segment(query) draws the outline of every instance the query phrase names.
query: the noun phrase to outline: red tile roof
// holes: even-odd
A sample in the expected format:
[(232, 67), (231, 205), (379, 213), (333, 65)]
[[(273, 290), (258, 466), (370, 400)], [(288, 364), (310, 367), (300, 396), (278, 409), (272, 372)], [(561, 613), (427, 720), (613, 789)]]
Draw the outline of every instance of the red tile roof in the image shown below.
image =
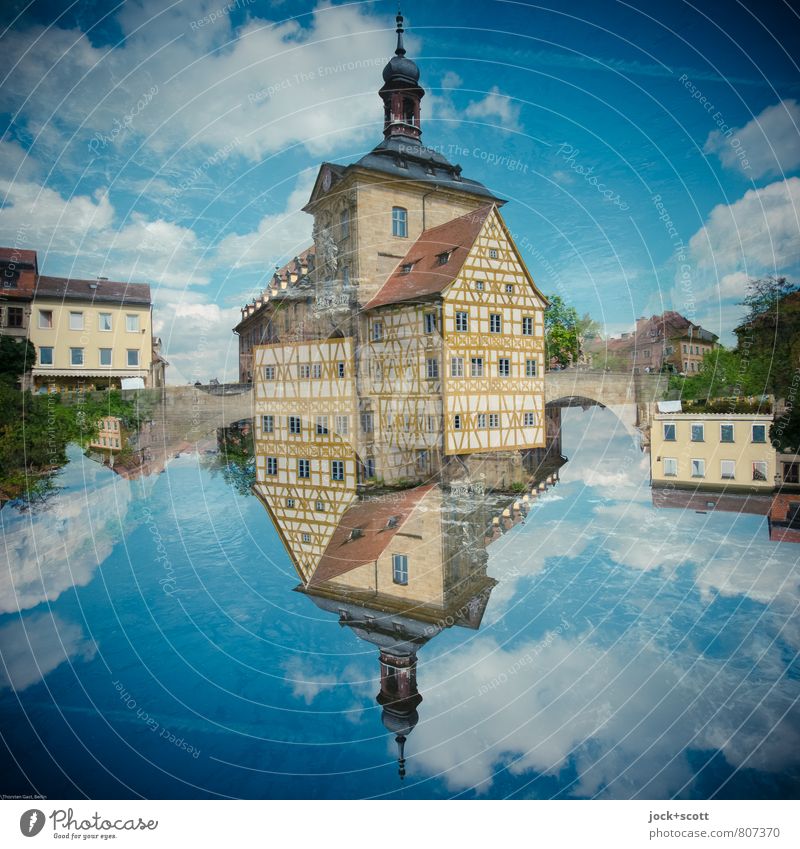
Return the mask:
[(150, 288), (148, 284), (119, 282), (104, 280), (85, 280), (39, 275), (34, 297), (126, 304), (149, 305), (151, 301)]
[[(486, 219), (495, 205), (487, 204), (460, 217), (423, 232), (409, 250), (404, 258), (373, 298), (365, 305), (366, 309), (412, 300), (427, 299), (439, 294), (456, 278)], [(449, 256), (446, 264), (440, 264), (439, 256), (448, 252)], [(412, 265), (410, 272), (403, 272), (402, 267)]]
[[(379, 496), (379, 501), (361, 501), (353, 505), (345, 512), (330, 541), (309, 583), (317, 584), (330, 580), (366, 563), (376, 561), (397, 532), (409, 518), (414, 509), (429, 492), (435, 488), (437, 484), (428, 484), (394, 494)], [(357, 538), (351, 539), (351, 532), (357, 528), (361, 534)], [(392, 527), (388, 527), (389, 517), (397, 517)]]
[(37, 254), (35, 250), (20, 249), (5, 247), (0, 247), (0, 262), (7, 263), (14, 263), (19, 266), (37, 267)]

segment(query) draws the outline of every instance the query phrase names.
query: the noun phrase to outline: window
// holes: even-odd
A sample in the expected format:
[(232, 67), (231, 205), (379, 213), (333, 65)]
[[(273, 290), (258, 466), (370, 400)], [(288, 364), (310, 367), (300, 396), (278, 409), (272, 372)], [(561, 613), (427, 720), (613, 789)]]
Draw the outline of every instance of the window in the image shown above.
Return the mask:
[(453, 420), (453, 426), (455, 430), (461, 430), (461, 414), (455, 414)]
[(309, 363), (303, 363), (298, 365), (298, 377), (301, 379), (310, 379), (311, 375), (311, 368)]
[(406, 263), (401, 266), (401, 271), (403, 274), (407, 274), (411, 272), (413, 268), (413, 263)]
[(524, 316), (522, 319), (522, 335), (533, 336), (533, 317), (529, 316)]
[(724, 480), (733, 480), (735, 477), (735, 461), (729, 460), (721, 460), (721, 478)]
[(107, 332), (112, 330), (112, 313), (100, 312), (98, 315), (98, 326), (99, 330)]
[(684, 354), (688, 353), (687, 346), (686, 344), (683, 344), (683, 352)]
[(535, 414), (532, 412), (525, 412), (523, 415), (523, 427), (531, 427), (535, 426)]
[(478, 413), (476, 419), (476, 425), (478, 429), (486, 429), (486, 413)]
[(664, 422), (663, 425), (663, 437), (664, 441), (676, 441), (676, 423), (668, 423)]
[(489, 252), (489, 257), (493, 259), (495, 259), (498, 257), (498, 253), (496, 249), (490, 249)]
[(408, 559), (407, 555), (401, 554), (393, 554), (392, 558), (393, 576), (393, 582), (397, 584), (404, 585), (408, 585)]
[(526, 377), (537, 377), (537, 359), (526, 359)]
[(343, 435), (347, 435), (349, 432), (349, 416), (345, 415), (337, 415), (335, 418), (335, 427), (336, 433)]
[(317, 416), (316, 419), (316, 435), (326, 435), (329, 433), (328, 424), (328, 416)]
[(321, 379), (321, 363), (314, 363), (312, 366), (312, 379)]
[(510, 377), (510, 358), (498, 358), (498, 377)]
[(511, 294), (513, 293), (514, 289), (514, 288), (513, 284), (505, 284), (505, 292)]
[(370, 412), (365, 412), (361, 414), (361, 428), (364, 433), (372, 433), (374, 429), (374, 421), (373, 414), (370, 410)]
[(349, 210), (345, 209), (340, 214), (340, 227), (341, 239), (348, 238), (350, 233), (350, 227)]
[(392, 212), (392, 236), (407, 238), (407, 209), (400, 207), (393, 207)]
[(331, 479), (337, 481), (344, 481), (344, 460), (333, 460), (331, 463)]
[(766, 482), (767, 478), (767, 461), (754, 461), (752, 465), (752, 477), (753, 481)]
[(310, 478), (310, 461), (307, 459), (298, 459), (297, 468), (299, 478)]
[(289, 508), (294, 508), (295, 506), (295, 499), (289, 496), (286, 500), (286, 507)]
[(664, 457), (662, 460), (663, 475), (666, 477), (676, 477), (678, 473), (678, 463), (677, 458)]
[(439, 376), (439, 363), (438, 359), (434, 358), (427, 358), (426, 363), (426, 375), (428, 379), (437, 379)]
[(720, 441), (723, 443), (734, 443), (734, 424), (720, 424)]
[(337, 374), (340, 379), (345, 377), (345, 362), (337, 362)]
[(39, 310), (38, 328), (43, 329), (51, 329), (53, 326), (53, 310)]
[(274, 433), (274, 415), (262, 415), (262, 429), (263, 433)]
[(139, 314), (126, 314), (126, 332), (139, 332), (140, 327), (139, 322)]
[(70, 348), (70, 361), (71, 365), (76, 366), (82, 366), (84, 363), (84, 348)]
[(291, 435), (300, 435), (302, 431), (302, 422), (300, 416), (288, 416), (288, 430)]
[(502, 319), (500, 314), (490, 314), (490, 333), (502, 333)]
[(447, 264), (449, 260), (451, 251), (445, 251), (437, 255), (437, 264), (441, 266)]
[(99, 366), (105, 366), (110, 367), (112, 364), (112, 348), (99, 348)]
[(266, 474), (272, 476), (277, 475), (278, 471), (278, 457), (266, 457)]
[(700, 423), (691, 423), (691, 442), (704, 442), (704, 425)]
[(477, 357), (473, 357), (471, 360), (471, 377), (483, 377), (483, 358)]
[(325, 510), (325, 502), (321, 500), (317, 500), (315, 503), (315, 510), (318, 512), (324, 512)]
[(499, 413), (489, 413), (489, 428), (499, 428)]
[(383, 338), (383, 323), (380, 321), (374, 321), (372, 327), (372, 337), (373, 341), (381, 341)]
[(463, 311), (457, 311), (455, 316), (456, 320), (456, 330), (460, 332), (467, 332), (468, 328), (468, 313)]
[(275, 380), (275, 366), (264, 366), (264, 380)]
[(691, 476), (694, 478), (701, 478), (705, 477), (705, 460), (701, 459), (691, 459)]
[(369, 457), (365, 459), (364, 466), (364, 471), (367, 478), (375, 478), (375, 463), (374, 458)]
[(766, 424), (752, 424), (752, 443), (766, 443)]
[(39, 347), (39, 365), (44, 366), (53, 366), (53, 347)]
[(464, 371), (464, 361), (463, 357), (451, 357), (451, 366), (450, 371), (451, 377), (463, 377)]
[(17, 307), (8, 307), (7, 314), (7, 326), (13, 328), (21, 328), (23, 325), (24, 312), (23, 308)]
[(475, 284), (475, 289), (478, 291), (483, 291), (485, 286), (484, 281), (476, 281)]
[(436, 332), (436, 315), (433, 313), (424, 313), (424, 323), (425, 333), (430, 334)]
[(69, 316), (69, 330), (84, 330), (84, 319), (83, 312), (77, 311), (70, 311)]
[(308, 532), (303, 532), (301, 536), (302, 542), (305, 543), (310, 543), (311, 541), (311, 536)]
[(127, 367), (139, 367), (139, 349), (127, 349)]

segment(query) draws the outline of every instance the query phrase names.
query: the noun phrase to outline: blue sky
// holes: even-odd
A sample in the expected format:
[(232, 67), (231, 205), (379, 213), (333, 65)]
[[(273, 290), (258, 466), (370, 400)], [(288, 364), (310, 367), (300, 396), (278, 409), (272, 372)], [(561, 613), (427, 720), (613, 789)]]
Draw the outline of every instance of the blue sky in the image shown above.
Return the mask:
[[(409, 53), (420, 65), (424, 88), (422, 138), (509, 201), (503, 212), (539, 287), (594, 315), (610, 334), (630, 327), (636, 316), (675, 308), (730, 341), (748, 276), (800, 271), (800, 89), (798, 16), (784, 2), (554, 2), (544, 5), (486, 2), (405, 3)], [(155, 293), (156, 327), (166, 345), (171, 383), (236, 374), (238, 308), (264, 285), (274, 267), (310, 243), (311, 219), (301, 211), (320, 160), (353, 161), (381, 139), (380, 71), (395, 46), (393, 3), (148, 2), (18, 5), (19, 13), (2, 36), (5, 65), (0, 97), (4, 133), (0, 145), (0, 244), (37, 249), (44, 272), (150, 282)]]

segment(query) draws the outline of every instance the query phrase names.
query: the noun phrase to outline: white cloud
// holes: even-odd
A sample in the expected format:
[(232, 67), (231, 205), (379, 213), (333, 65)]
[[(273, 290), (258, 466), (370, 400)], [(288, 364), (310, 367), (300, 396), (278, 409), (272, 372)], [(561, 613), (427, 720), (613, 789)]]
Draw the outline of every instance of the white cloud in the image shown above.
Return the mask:
[(217, 248), (214, 262), (221, 266), (231, 268), (255, 265), (268, 276), (274, 264), (282, 264), (311, 244), (312, 217), (301, 210), (308, 200), (317, 173), (316, 169), (309, 169), (301, 173), (294, 188), (288, 197), (283, 212), (265, 216), (261, 219), (255, 231), (243, 234), (231, 234), (223, 238)]
[(462, 78), (456, 73), (452, 71), (447, 71), (442, 78), (441, 87), (444, 89), (460, 88), (463, 82)]
[(493, 86), (482, 100), (472, 102), (465, 108), (465, 114), (470, 119), (497, 123), (509, 130), (520, 130), (519, 119), (521, 107), (513, 102), (512, 98), (502, 94), (497, 86)]
[[(173, 154), (183, 147), (222, 148), (234, 138), (240, 139), (239, 152), (253, 162), (267, 155), (299, 143), (315, 154), (325, 154), (339, 146), (374, 137), (383, 115), (377, 98), (364, 95), (379, 88), (382, 68), (392, 51), (393, 41), (389, 20), (368, 15), (357, 5), (334, 7), (323, 1), (309, 14), (281, 21), (270, 21), (255, 17), (251, 8), (247, 22), (234, 32), (228, 15), (201, 24), (203, 17), (221, 6), (215, 3), (181, 3), (166, 10), (161, 2), (126, 3), (118, 19), (128, 35), (122, 48), (93, 47), (84, 32), (39, 26), (17, 31), (6, 47), (6, 67), (13, 67), (1, 100), (6, 110), (17, 114), (16, 123), (37, 129), (52, 124), (62, 129), (64, 138), (80, 125), (87, 146), (91, 138), (103, 141), (98, 157), (135, 136), (156, 152)], [(413, 52), (415, 41), (410, 36), (408, 46)]]
[(740, 169), (741, 173), (754, 179), (768, 175), (782, 175), (800, 166), (800, 105), (796, 100), (788, 99), (766, 108), (743, 127), (733, 129), (729, 138), (718, 129), (709, 134), (703, 152), (716, 154), (725, 167), (733, 170)]
[(703, 228), (693, 235), (690, 241), (690, 250), (700, 266), (729, 272), (750, 268), (783, 271), (788, 266), (797, 264), (800, 257), (798, 249), (800, 234), (800, 178), (795, 177), (760, 188), (747, 191), (744, 196), (730, 205), (720, 204), (712, 210)]

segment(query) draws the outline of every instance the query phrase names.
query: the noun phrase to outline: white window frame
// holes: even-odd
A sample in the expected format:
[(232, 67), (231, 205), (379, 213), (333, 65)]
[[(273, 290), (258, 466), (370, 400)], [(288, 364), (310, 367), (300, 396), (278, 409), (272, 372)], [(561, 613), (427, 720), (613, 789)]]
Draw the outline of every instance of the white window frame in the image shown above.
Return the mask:
[[(701, 422), (691, 422), (690, 425), (690, 441), (694, 443), (698, 443), (705, 442), (705, 424)], [(695, 428), (699, 427), (701, 430), (701, 435), (700, 439), (695, 439)]]
[(262, 433), (274, 433), (274, 415), (262, 415)]
[[(113, 332), (113, 313), (109, 312), (98, 312), (98, 328), (99, 332)], [(104, 316), (108, 318), (108, 327), (103, 327), (103, 320)]]
[[(769, 469), (768, 464), (766, 460), (759, 460), (755, 461), (752, 461), (752, 480), (759, 482), (766, 482)], [(756, 467), (763, 467), (763, 477), (756, 477)]]
[(278, 473), (278, 457), (267, 457), (265, 464), (265, 471), (266, 475), (272, 476), (276, 476)]
[[(705, 459), (701, 458), (692, 458), (690, 462), (691, 476), (693, 478), (705, 478)], [(695, 474), (694, 470), (695, 464), (699, 464), (699, 473)]]
[(452, 357), (451, 360), (450, 377), (464, 377), (464, 357)]
[[(677, 477), (678, 473), (678, 459), (673, 457), (662, 457), (662, 471), (664, 477)], [(672, 464), (673, 471), (670, 471), (670, 464)]]
[(471, 357), (471, 365), (470, 376), (474, 378), (479, 378), (484, 376), (484, 362), (482, 357)]
[[(722, 480), (735, 480), (735, 460), (722, 459), (720, 462), (720, 476)], [(726, 473), (726, 466), (729, 470), (729, 473)]]
[(331, 481), (344, 481), (344, 461), (339, 459), (340, 460), (331, 460)]
[(523, 316), (521, 321), (521, 325), (522, 335), (527, 336), (534, 336), (534, 320), (532, 316)]
[[(132, 333), (136, 333), (140, 332), (140, 316), (137, 314), (126, 314), (126, 332)], [(136, 325), (133, 327), (130, 325)]]
[(500, 357), (498, 360), (497, 369), (498, 377), (511, 377), (511, 357)]
[(408, 585), (408, 556), (405, 554), (396, 553), (392, 555), (392, 569), (393, 583), (404, 586)]
[(456, 311), (455, 316), (455, 326), (457, 332), (468, 332), (469, 328), (469, 313), (465, 311)]
[[(113, 348), (98, 348), (98, 363), (100, 367), (112, 367), (113, 363)], [(106, 363), (103, 362), (103, 356), (104, 352), (108, 352), (108, 362)]]
[[(662, 422), (662, 437), (664, 442), (673, 442), (677, 441), (677, 422)], [(673, 437), (669, 438), (667, 435), (667, 428), (669, 427), (673, 428)]]
[(287, 418), (287, 431), (289, 435), (296, 436), (302, 436), (302, 417), (299, 415), (289, 415)]
[(69, 329), (75, 331), (81, 331), (85, 330), (84, 315), (82, 311), (69, 311)]
[[(753, 423), (751, 426), (751, 442), (755, 444), (766, 444), (768, 439), (768, 428), (766, 423)], [(755, 428), (763, 428), (764, 434), (764, 440), (755, 440)]]
[[(306, 458), (298, 458), (297, 463), (297, 475), (299, 479), (310, 479), (311, 474), (310, 469), (310, 460)], [(302, 472), (305, 471), (305, 474)]]
[[(82, 347), (70, 347), (70, 365), (82, 367), (85, 363), (85, 349)], [(76, 351), (80, 353), (80, 362), (75, 362), (75, 355)]]
[[(39, 351), (38, 366), (52, 366), (53, 362), (54, 348), (51, 346), (40, 346)], [(49, 351), (49, 362), (43, 362), (43, 351)]]
[[(720, 423), (720, 444), (735, 444), (735, 427), (734, 423), (724, 422), (726, 423)], [(729, 440), (725, 440), (723, 437), (723, 428), (731, 427), (732, 438)]]
[(502, 333), (502, 314), (498, 313), (489, 313), (489, 329), (490, 333), (497, 334)]
[(392, 235), (395, 237), (404, 238), (408, 238), (408, 211), (405, 207), (394, 206), (392, 209)]
[(53, 315), (53, 310), (40, 309), (38, 312), (38, 329), (52, 329), (54, 320)]
[(426, 379), (439, 379), (439, 362), (438, 358), (426, 358)]
[(535, 358), (533, 359), (526, 359), (526, 377), (538, 377), (538, 362)]
[[(140, 351), (137, 349), (126, 349), (126, 367), (133, 368), (140, 368)], [(135, 355), (135, 362), (131, 363), (131, 355)]]

